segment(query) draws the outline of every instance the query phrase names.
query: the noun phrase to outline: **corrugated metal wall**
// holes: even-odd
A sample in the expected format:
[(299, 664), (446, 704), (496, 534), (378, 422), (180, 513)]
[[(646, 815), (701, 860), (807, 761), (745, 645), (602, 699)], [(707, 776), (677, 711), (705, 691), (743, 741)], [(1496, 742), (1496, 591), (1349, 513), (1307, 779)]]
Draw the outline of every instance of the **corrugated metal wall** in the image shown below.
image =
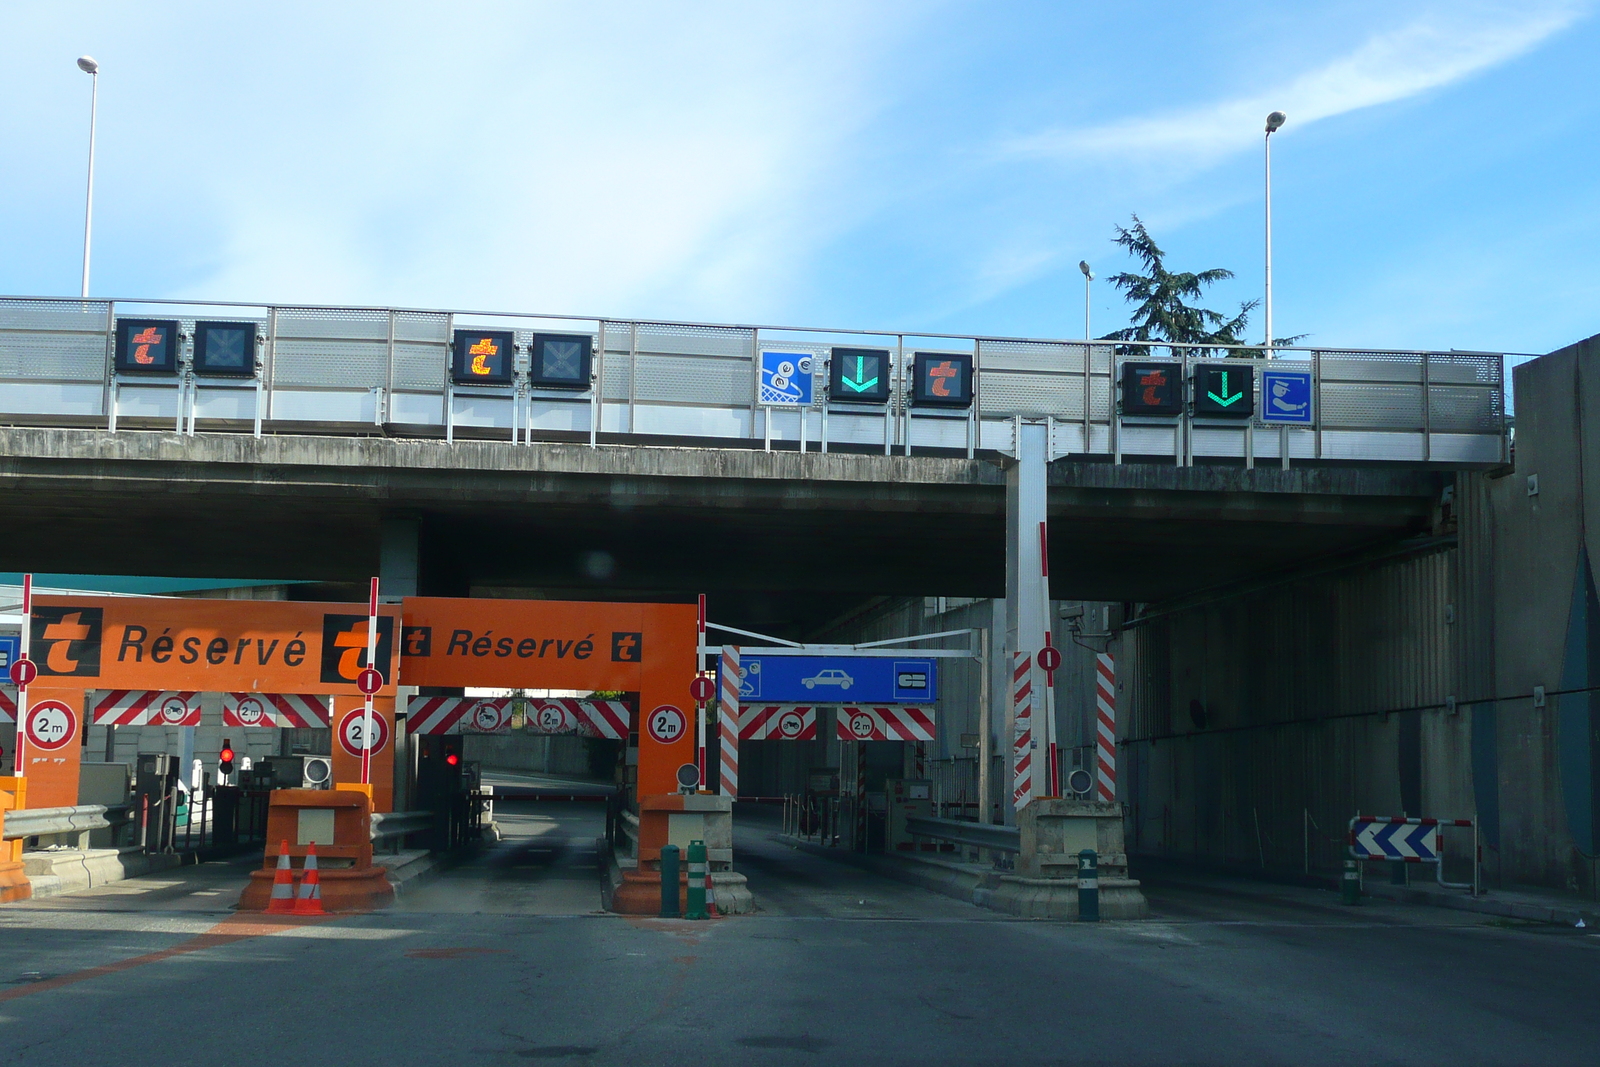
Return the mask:
[(1270, 869), (1330, 872), (1341, 865), (1346, 822), (1356, 813), (1472, 818), (1470, 784), (1463, 790), (1453, 769), (1468, 751), (1469, 722), (1443, 707), (1455, 692), (1454, 552), (1444, 546), (1418, 555), (1296, 581), (1162, 616), (1125, 632), (1123, 747), (1131, 849)]

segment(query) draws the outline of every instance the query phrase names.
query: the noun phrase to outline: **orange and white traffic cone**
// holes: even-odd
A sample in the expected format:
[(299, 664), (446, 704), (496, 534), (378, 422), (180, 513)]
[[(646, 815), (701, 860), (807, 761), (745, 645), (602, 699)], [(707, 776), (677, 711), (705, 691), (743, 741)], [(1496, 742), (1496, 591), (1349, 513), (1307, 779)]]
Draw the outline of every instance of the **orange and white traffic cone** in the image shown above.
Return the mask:
[(296, 911), (295, 888), (287, 840), (282, 840), (270, 899), (265, 911), (269, 913), (287, 914)]
[(313, 841), (308, 846), (303, 868), (303, 875), (292, 913), (302, 915), (317, 915), (326, 914), (322, 901), (315, 846)]

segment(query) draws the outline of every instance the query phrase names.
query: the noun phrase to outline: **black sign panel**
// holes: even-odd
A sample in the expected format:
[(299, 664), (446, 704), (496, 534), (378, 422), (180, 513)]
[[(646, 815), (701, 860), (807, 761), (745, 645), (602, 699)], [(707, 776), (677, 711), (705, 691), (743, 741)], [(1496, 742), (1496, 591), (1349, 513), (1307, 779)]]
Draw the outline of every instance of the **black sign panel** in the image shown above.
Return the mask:
[(176, 374), (179, 344), (177, 322), (169, 320), (118, 319), (116, 330), (114, 366), (117, 373)]
[(97, 677), (100, 673), (100, 665), (103, 625), (103, 608), (96, 607), (34, 606), (31, 615), (31, 658), (35, 663), (41, 676), (68, 676)]
[(1124, 415), (1142, 415), (1165, 416), (1179, 415), (1183, 412), (1182, 365), (1174, 362), (1150, 362), (1146, 363), (1123, 363), (1122, 368), (1122, 411)]
[[(323, 619), (323, 636), (320, 667), (320, 680), (325, 683), (354, 685), (361, 670), (367, 667), (368, 616), (352, 614), (324, 614)], [(394, 680), (392, 661), (395, 620), (393, 616), (381, 615), (378, 619), (375, 666), (390, 685)]]
[(583, 390), (590, 386), (592, 351), (592, 338), (587, 335), (540, 334), (534, 336), (531, 347), (530, 383), (539, 387)]
[(831, 349), (829, 380), (829, 397), (830, 401), (881, 404), (886, 403), (890, 395), (891, 375), (890, 353), (886, 350), (836, 347)]
[(454, 333), (454, 345), (452, 367), (452, 380), (458, 384), (507, 385), (512, 384), (514, 369), (514, 335), (507, 331), (478, 331), (457, 329)]
[(927, 406), (961, 408), (970, 406), (972, 401), (973, 363), (971, 354), (918, 353), (914, 355), (912, 399), (913, 406)]
[(1249, 365), (1197, 364), (1193, 372), (1194, 415), (1215, 418), (1250, 418), (1254, 413), (1254, 370)]
[(195, 325), (194, 370), (198, 376), (243, 377), (254, 377), (257, 337), (257, 324), (245, 322), (227, 322), (197, 321)]

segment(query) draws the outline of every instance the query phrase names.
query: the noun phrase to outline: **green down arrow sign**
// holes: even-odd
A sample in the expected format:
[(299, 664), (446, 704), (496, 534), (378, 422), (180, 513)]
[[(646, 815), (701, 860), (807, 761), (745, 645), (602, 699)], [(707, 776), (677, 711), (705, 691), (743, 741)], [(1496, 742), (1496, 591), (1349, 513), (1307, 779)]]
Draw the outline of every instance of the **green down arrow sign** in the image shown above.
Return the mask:
[(876, 386), (879, 380), (876, 375), (869, 380), (865, 380), (865, 374), (864, 365), (865, 357), (858, 355), (855, 360), (856, 364), (855, 379), (851, 378), (847, 372), (841, 376), (843, 384), (850, 389), (858, 393), (864, 392)]
[(1213, 391), (1208, 391), (1207, 397), (1221, 407), (1229, 407), (1244, 397), (1243, 389), (1229, 396), (1228, 378), (1229, 372), (1225, 370), (1219, 372), (1221, 377), (1221, 389), (1223, 396)]

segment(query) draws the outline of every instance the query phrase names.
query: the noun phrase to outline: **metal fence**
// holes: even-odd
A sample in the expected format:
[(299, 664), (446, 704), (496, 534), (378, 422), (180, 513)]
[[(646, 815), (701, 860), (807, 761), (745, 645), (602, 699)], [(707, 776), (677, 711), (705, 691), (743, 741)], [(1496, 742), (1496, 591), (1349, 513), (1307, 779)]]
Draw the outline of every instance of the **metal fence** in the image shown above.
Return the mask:
[[(393, 436), (535, 440), (660, 440), (715, 445), (737, 441), (769, 448), (882, 452), (1012, 450), (1019, 419), (1049, 419), (1052, 456), (1163, 457), (1183, 466), (1203, 458), (1434, 462), (1462, 466), (1493, 465), (1507, 460), (1503, 357), (1492, 353), (1279, 348), (1270, 362), (1260, 348), (1223, 351), (1159, 345), (1116, 348), (1100, 343), (612, 320), (502, 313), (114, 300), (0, 298), (0, 423), (31, 425), (287, 434), (384, 433)], [(1123, 415), (1119, 375), (1125, 360), (1170, 359), (1187, 382), (1193, 366), (1224, 358), (1229, 369), (1299, 370), (1312, 374), (1314, 419), (1308, 426), (1280, 427), (1260, 420), (1197, 417), (1192, 410), (1165, 419)], [(179, 360), (165, 375), (116, 373), (113, 358), (117, 320), (159, 317), (179, 322)], [(497, 329), (514, 334), (514, 379), (506, 385), (457, 384), (450, 373), (452, 337), (460, 329)], [(836, 344), (887, 350), (891, 395), (880, 405), (828, 401), (829, 354)], [(594, 369), (587, 389), (539, 388), (529, 371), (532, 338), (551, 330), (590, 337)], [(917, 407), (909, 381), (917, 352), (972, 359), (974, 402), (966, 409)], [(254, 364), (233, 375), (209, 375), (193, 361), (194, 323), (214, 319), (256, 326)], [(772, 348), (813, 355), (813, 403), (807, 408), (767, 408), (759, 403), (759, 353)]]

